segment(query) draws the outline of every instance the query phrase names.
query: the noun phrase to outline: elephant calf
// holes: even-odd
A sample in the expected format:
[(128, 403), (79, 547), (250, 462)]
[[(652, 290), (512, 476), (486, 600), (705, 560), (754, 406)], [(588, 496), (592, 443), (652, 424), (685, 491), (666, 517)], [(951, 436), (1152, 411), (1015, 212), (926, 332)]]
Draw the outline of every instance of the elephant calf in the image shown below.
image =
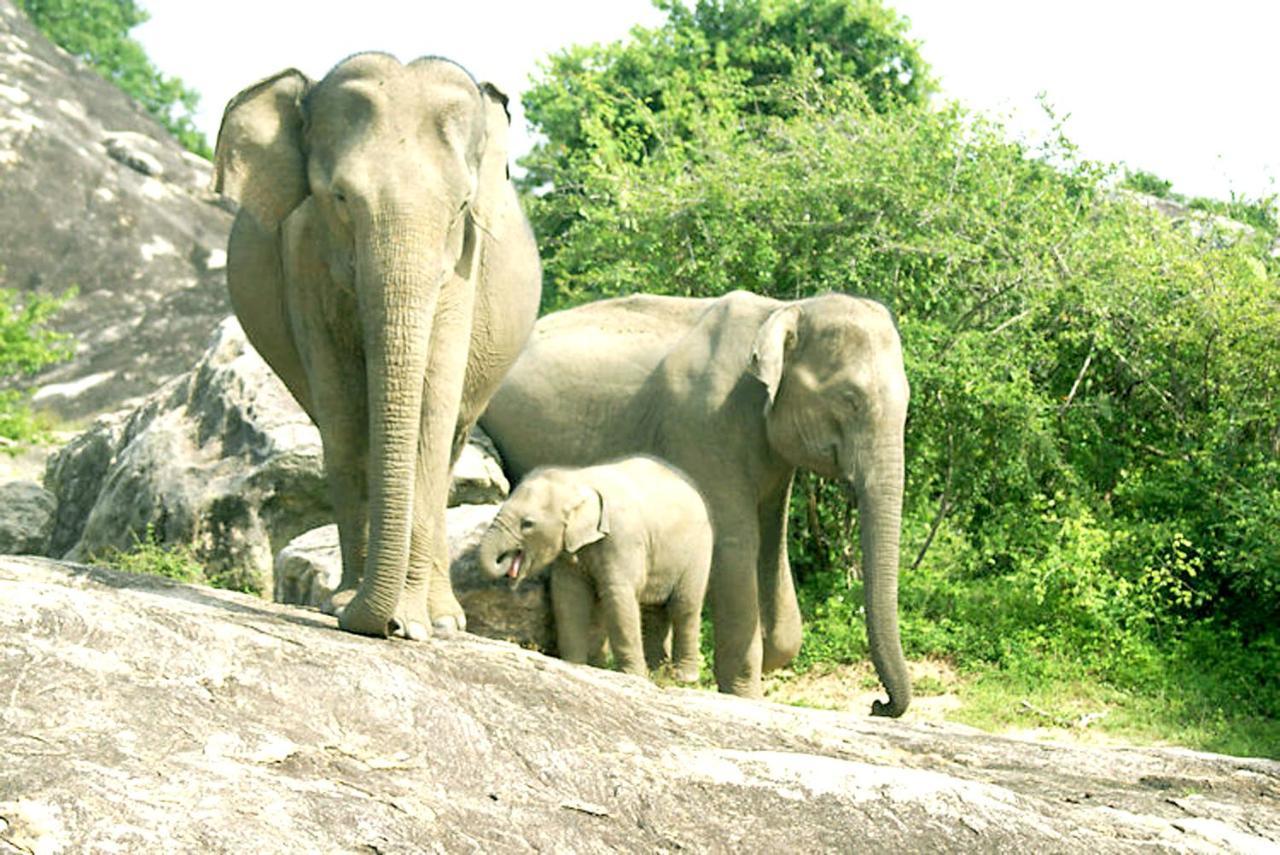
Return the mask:
[(596, 617), (601, 618), (620, 671), (646, 676), (662, 654), (663, 633), (649, 633), (654, 648), (647, 651), (641, 637), (641, 609), (648, 619), (671, 623), (673, 639), (672, 657), (677, 679), (689, 683), (698, 679), (700, 616), (712, 559), (713, 533), (704, 500), (685, 474), (653, 457), (635, 456), (587, 468), (542, 467), (528, 474), (507, 500), (478, 544), (478, 562), (493, 578), (504, 575), (516, 581), (551, 566), (551, 592), (560, 653), (567, 662), (584, 663), (596, 652)]

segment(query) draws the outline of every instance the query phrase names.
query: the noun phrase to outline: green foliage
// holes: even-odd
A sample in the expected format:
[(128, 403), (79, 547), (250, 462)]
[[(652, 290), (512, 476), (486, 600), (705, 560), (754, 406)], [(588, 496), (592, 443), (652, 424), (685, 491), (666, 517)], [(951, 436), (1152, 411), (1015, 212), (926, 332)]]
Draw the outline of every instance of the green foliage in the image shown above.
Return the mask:
[(0, 387), (0, 438), (25, 442), (37, 439), (42, 432), (39, 422), (29, 408), (30, 392), (17, 385), (21, 378), (32, 375), (44, 367), (69, 358), (72, 352), (69, 338), (48, 328), (47, 324), (51, 317), (71, 296), (71, 291), (57, 298), (31, 293), (21, 300), (14, 291), (0, 288)]
[(191, 547), (186, 545), (164, 545), (153, 526), (148, 525), (143, 537), (134, 536), (134, 545), (128, 550), (110, 549), (92, 559), (127, 572), (160, 576), (184, 583), (199, 584), (210, 584), (202, 566)]
[[(739, 287), (786, 299), (835, 290), (878, 296), (897, 314), (912, 385), (903, 548), (902, 612), (908, 653), (949, 658), (961, 666), (1066, 679), (1063, 662), (1120, 693), (1170, 693), (1180, 674), (1225, 669), (1217, 679), (1197, 679), (1201, 696), (1171, 707), (1190, 715), (1219, 709), (1218, 737), (1240, 721), (1280, 717), (1274, 617), (1280, 610), (1280, 285), (1266, 242), (1203, 223), (1174, 222), (1114, 191), (1114, 170), (1083, 160), (1061, 130), (1038, 149), (1011, 140), (1002, 126), (949, 105), (922, 106), (904, 98), (885, 110), (853, 79), (814, 78), (811, 65), (797, 63), (786, 76), (756, 86), (752, 102), (776, 105), (764, 113), (740, 112), (742, 76), (697, 66), (671, 78), (668, 101), (701, 105), (632, 138), (600, 118), (601, 97), (584, 112), (588, 140), (545, 173), (559, 190), (532, 197), (529, 208), (543, 243), (548, 307), (635, 292), (714, 297)], [(860, 595), (848, 572), (857, 556), (855, 517), (834, 488), (806, 476), (794, 491), (791, 540), (808, 632), (799, 667), (865, 658)], [(610, 47), (601, 69), (651, 50), (643, 32), (630, 45)], [(565, 91), (606, 78), (563, 67)]]
[(1273, 238), (1280, 234), (1280, 208), (1275, 194), (1254, 199), (1232, 192), (1228, 201), (1205, 197), (1189, 197), (1172, 191), (1172, 183), (1153, 174), (1140, 171), (1127, 171), (1122, 181), (1123, 187), (1156, 197), (1173, 201), (1195, 210), (1226, 217), (1250, 226)]
[(1172, 191), (1172, 183), (1150, 172), (1139, 170), (1127, 171), (1122, 182), (1123, 187), (1159, 198), (1170, 198)]
[(876, 0), (700, 0), (690, 7), (677, 0), (654, 0), (669, 17), (660, 28), (634, 28), (628, 42), (565, 49), (546, 60), (542, 75), (522, 97), (528, 122), (545, 138), (520, 162), (527, 170), (522, 186), (555, 200), (536, 220), (544, 260), (559, 251), (558, 236), (580, 216), (579, 201), (592, 209), (590, 180), (597, 172), (640, 163), (657, 154), (693, 163), (701, 160), (702, 134), (710, 118), (724, 127), (793, 114), (798, 107), (789, 90), (795, 82), (822, 90), (829, 82), (841, 86), (855, 80), (874, 109), (887, 110), (900, 103), (921, 103), (934, 88), (927, 67), (906, 33), (906, 21)]
[(177, 79), (165, 75), (153, 65), (139, 42), (127, 36), (131, 30), (148, 19), (148, 13), (132, 0), (18, 0), (18, 4), (37, 27), (62, 48), (80, 58), (138, 102), (146, 111), (166, 128), (188, 149), (206, 158), (212, 158), (212, 152), (203, 134), (196, 129), (193, 117), (200, 96)]

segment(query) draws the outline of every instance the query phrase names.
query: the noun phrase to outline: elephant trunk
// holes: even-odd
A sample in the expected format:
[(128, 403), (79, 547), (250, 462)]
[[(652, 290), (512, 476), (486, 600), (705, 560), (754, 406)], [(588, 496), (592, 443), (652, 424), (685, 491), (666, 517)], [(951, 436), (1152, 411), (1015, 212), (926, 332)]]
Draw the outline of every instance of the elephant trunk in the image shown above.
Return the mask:
[(893, 451), (878, 451), (871, 476), (854, 485), (860, 516), (866, 622), (871, 659), (889, 696), (888, 703), (878, 700), (873, 703), (872, 715), (898, 717), (908, 708), (912, 696), (911, 683), (901, 645), (898, 621), (898, 593), (899, 547), (903, 488), (903, 461), (900, 442)]
[(514, 579), (519, 576), (523, 560), (520, 540), (513, 532), (513, 528), (500, 512), (480, 540), (476, 550), (476, 561), (484, 574), (495, 579), (504, 575)]
[(371, 635), (387, 636), (403, 591), (408, 570), (424, 387), (435, 308), (441, 284), (440, 259), (424, 248), (434, 246), (412, 218), (403, 216), (371, 222), (367, 238), (358, 243), (356, 276), (362, 316), (369, 408), (369, 540), (365, 570), (358, 595), (342, 614), (341, 624), (348, 630)]

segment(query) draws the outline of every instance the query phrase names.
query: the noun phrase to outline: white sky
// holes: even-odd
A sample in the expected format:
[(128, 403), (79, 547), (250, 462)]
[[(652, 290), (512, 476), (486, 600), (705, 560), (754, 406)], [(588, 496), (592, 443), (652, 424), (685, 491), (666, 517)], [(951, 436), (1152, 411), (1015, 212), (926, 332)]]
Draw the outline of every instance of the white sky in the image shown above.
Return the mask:
[[(887, 0), (889, 4), (912, 19), (912, 31), (947, 94), (974, 108), (1005, 115), (1016, 132), (1032, 135), (1046, 126), (1035, 96), (1043, 90), (1059, 114), (1071, 114), (1066, 129), (1086, 156), (1148, 170), (1174, 181), (1174, 190), (1193, 195), (1267, 195), (1280, 192), (1280, 3), (1269, 0), (1220, 0), (1210, 3), (1175, 0), (1072, 0)], [(654, 26), (664, 18), (645, 0), (471, 0), (464, 2), (393, 0), (311, 0), (219, 0), (213, 5), (182, 0), (139, 0), (152, 19), (134, 32), (160, 70), (180, 77), (203, 95), (197, 123), (213, 143), (224, 103), (244, 86), (291, 65), (317, 79), (347, 54), (370, 49), (387, 50), (405, 60), (436, 53), (460, 62), (480, 79), (494, 81), (512, 97), (515, 156), (531, 145), (517, 101), (539, 59), (566, 45), (619, 39), (635, 24)]]

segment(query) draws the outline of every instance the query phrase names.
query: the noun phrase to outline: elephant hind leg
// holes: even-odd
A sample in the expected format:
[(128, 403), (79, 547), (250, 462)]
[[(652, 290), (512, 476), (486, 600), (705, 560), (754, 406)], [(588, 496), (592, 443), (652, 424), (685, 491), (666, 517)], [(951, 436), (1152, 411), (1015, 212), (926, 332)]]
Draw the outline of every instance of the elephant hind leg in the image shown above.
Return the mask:
[(657, 669), (670, 658), (670, 639), (671, 619), (667, 606), (643, 606), (641, 610), (641, 619), (645, 659), (647, 667), (652, 671)]

